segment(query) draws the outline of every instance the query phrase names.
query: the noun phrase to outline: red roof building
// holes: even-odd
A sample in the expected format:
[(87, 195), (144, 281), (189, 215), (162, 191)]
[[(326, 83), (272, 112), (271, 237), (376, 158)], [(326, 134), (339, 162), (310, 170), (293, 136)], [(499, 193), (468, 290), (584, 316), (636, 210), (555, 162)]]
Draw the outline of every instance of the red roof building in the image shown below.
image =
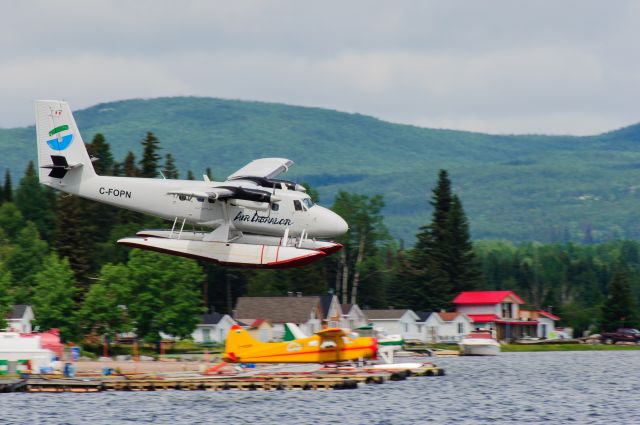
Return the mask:
[(453, 301), (457, 312), (466, 313), (473, 321), (474, 327), (478, 329), (490, 329), (495, 331), (497, 339), (508, 340), (521, 338), (526, 336), (547, 338), (554, 326), (554, 322), (561, 319), (550, 313), (540, 310), (536, 311), (520, 310), (520, 305), (526, 304), (519, 296), (512, 291), (467, 291), (459, 294)]

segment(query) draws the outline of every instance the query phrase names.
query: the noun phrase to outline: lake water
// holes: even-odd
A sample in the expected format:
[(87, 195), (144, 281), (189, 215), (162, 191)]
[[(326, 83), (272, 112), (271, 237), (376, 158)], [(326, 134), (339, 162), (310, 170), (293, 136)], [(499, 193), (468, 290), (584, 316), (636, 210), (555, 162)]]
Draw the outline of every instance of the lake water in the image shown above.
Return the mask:
[(496, 357), (468, 357), (435, 359), (436, 364), (446, 369), (445, 377), (416, 377), (403, 381), (363, 386), (355, 390), (331, 391), (259, 391), (183, 392), (179, 391), (137, 392), (110, 392), (87, 394), (62, 393), (58, 394), (0, 394), (0, 424), (264, 424), (355, 424), (378, 425), (419, 424), (640, 424), (640, 351), (504, 353)]

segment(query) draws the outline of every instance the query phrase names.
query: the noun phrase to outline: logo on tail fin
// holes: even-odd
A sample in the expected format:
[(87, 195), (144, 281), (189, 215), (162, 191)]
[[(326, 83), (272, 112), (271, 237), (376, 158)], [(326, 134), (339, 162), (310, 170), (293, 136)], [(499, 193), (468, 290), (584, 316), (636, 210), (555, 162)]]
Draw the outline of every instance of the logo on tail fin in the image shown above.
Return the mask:
[(49, 132), (49, 136), (57, 135), (53, 139), (47, 140), (47, 144), (52, 150), (61, 151), (67, 149), (74, 139), (73, 134), (68, 134), (63, 136), (59, 133), (70, 130), (67, 124), (56, 127)]

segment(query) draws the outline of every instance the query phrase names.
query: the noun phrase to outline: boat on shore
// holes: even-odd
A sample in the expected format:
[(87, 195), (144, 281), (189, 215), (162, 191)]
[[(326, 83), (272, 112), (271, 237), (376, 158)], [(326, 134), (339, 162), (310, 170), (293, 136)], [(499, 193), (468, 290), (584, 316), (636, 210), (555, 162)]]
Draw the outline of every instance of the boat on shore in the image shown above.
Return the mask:
[(500, 343), (495, 339), (493, 337), (490, 331), (474, 331), (469, 334), (459, 342), (460, 352), (461, 355), (492, 356), (500, 354)]

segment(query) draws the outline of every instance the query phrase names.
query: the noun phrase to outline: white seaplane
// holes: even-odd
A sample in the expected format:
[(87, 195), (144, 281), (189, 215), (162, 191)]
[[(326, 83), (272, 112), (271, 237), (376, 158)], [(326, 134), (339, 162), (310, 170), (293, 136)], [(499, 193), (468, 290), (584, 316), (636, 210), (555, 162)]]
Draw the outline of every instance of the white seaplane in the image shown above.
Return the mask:
[[(171, 229), (139, 231), (136, 236), (119, 239), (118, 244), (229, 265), (259, 268), (284, 268), (301, 266), (318, 260), (340, 249), (342, 245), (327, 240), (344, 234), (349, 226), (338, 214), (313, 203), (303, 187), (293, 182), (276, 178), (294, 163), (285, 158), (264, 158), (255, 160), (229, 176), (225, 182), (210, 181), (205, 175), (201, 181), (153, 178), (116, 177), (96, 175), (92, 163), (99, 158), (90, 158), (68, 104), (62, 101), (39, 100), (35, 102), (39, 174), (39, 179), (42, 184), (70, 194), (111, 205), (163, 218), (173, 223)], [(211, 229), (206, 231), (185, 231), (185, 225)]]

